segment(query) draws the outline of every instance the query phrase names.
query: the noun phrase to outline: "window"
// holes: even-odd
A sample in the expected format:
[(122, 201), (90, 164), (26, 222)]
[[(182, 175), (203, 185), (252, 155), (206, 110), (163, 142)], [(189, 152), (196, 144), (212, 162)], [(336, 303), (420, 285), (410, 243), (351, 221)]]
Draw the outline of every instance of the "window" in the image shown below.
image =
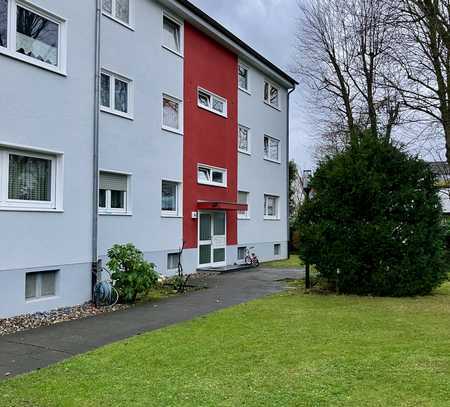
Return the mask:
[(183, 51), (182, 40), (182, 24), (176, 19), (165, 14), (163, 16), (163, 47), (180, 55), (182, 55)]
[(266, 81), (264, 83), (264, 101), (271, 106), (276, 108), (279, 109), (280, 107), (279, 92), (279, 88), (272, 84)]
[(25, 280), (25, 300), (31, 300), (45, 297), (56, 296), (56, 283), (57, 271), (44, 271), (42, 272), (36, 272), (26, 273)]
[(104, 111), (126, 117), (131, 118), (131, 94), (132, 82), (131, 80), (110, 72), (104, 71), (101, 74), (101, 93), (100, 97), (101, 105), (101, 109)]
[(198, 106), (205, 109), (222, 116), (227, 117), (227, 100), (221, 97), (203, 89), (199, 88), (198, 91)]
[(128, 185), (128, 180), (129, 176), (125, 174), (106, 172), (100, 172), (99, 185), (99, 211), (104, 214), (127, 213), (128, 207), (127, 197)]
[(280, 163), (280, 141), (277, 139), (273, 138), (269, 136), (264, 136), (264, 159)]
[(203, 184), (226, 187), (227, 185), (227, 170), (223, 169), (212, 167), (201, 164), (198, 167), (198, 183)]
[[(249, 193), (247, 192), (242, 191), (238, 191), (238, 204), (247, 204), (248, 206), (248, 201)], [(238, 214), (238, 218), (241, 219), (249, 219), (249, 211), (247, 210), (245, 211), (239, 211)]]
[(66, 35), (65, 30), (65, 21), (46, 12), (33, 5), (24, 4), (19, 0), (10, 0), (9, 6), (7, 0), (0, 0), (0, 52), (10, 55), (14, 57), (57, 72), (65, 73), (65, 57), (66, 53), (65, 46)]
[(28, 152), (0, 149), (0, 205), (5, 208), (53, 209), (60, 209), (61, 201), (60, 193), (62, 189), (59, 184), (62, 180), (62, 158), (57, 155), (51, 155), (32, 152)]
[(279, 198), (278, 196), (268, 195), (264, 195), (264, 218), (267, 219), (278, 220), (279, 218)]
[(178, 133), (182, 132), (182, 105), (181, 101), (175, 98), (171, 97), (167, 95), (163, 95), (163, 111), (162, 128), (169, 131), (174, 131)]
[(243, 90), (247, 92), (249, 91), (249, 69), (241, 64), (239, 64), (238, 69), (238, 83), (239, 89)]
[(162, 180), (162, 187), (161, 210), (163, 216), (180, 216), (181, 212), (180, 203), (179, 205), (181, 195), (179, 190), (181, 185), (177, 182)]
[(250, 152), (250, 129), (244, 126), (239, 125), (238, 133), (239, 131), (238, 138), (238, 151), (249, 154)]
[(279, 244), (275, 244), (274, 247), (274, 254), (275, 256), (279, 256), (281, 253), (281, 245)]
[(108, 16), (126, 25), (130, 25), (130, 0), (103, 0), (102, 5), (103, 13)]
[(170, 271), (178, 270), (179, 258), (180, 258), (179, 253), (169, 253), (167, 259), (167, 269)]
[(246, 252), (247, 248), (245, 247), (238, 247), (237, 255), (237, 259), (240, 260), (244, 260), (246, 255)]

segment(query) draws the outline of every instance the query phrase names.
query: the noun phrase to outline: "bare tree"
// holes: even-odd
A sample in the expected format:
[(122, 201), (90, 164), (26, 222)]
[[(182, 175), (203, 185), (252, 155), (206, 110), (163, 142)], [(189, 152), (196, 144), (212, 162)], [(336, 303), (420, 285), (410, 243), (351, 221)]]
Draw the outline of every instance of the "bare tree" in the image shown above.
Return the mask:
[(392, 13), (396, 13), (399, 17), (395, 25), (399, 41), (403, 46), (394, 49), (392, 55), (394, 69), (397, 73), (390, 76), (390, 86), (401, 95), (402, 103), (407, 107), (419, 113), (424, 119), (432, 123), (439, 123), (443, 133), (446, 146), (447, 163), (450, 163), (450, 0), (398, 0), (393, 7)]
[(301, 30), (298, 35), (298, 54), (299, 60), (297, 72), (309, 87), (314, 96), (314, 104), (324, 113), (327, 120), (326, 129), (323, 133), (328, 148), (330, 140), (332, 150), (339, 149), (339, 143), (346, 143), (356, 129), (368, 129), (375, 135), (380, 135), (391, 138), (393, 128), (400, 120), (400, 100), (396, 89), (388, 86), (384, 79), (389, 68), (391, 48), (396, 44), (397, 31), (393, 29), (392, 16), (386, 2), (382, 0), (312, 0), (299, 5), (302, 13)]

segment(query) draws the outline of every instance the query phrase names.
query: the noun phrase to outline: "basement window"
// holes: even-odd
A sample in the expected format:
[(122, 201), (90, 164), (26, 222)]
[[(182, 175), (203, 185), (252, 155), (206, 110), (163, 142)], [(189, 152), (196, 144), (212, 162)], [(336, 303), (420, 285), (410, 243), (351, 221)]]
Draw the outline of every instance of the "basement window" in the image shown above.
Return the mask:
[(57, 275), (58, 271), (44, 271), (40, 272), (34, 272), (26, 273), (25, 284), (25, 296), (26, 300), (30, 300), (54, 296), (56, 295), (56, 283)]

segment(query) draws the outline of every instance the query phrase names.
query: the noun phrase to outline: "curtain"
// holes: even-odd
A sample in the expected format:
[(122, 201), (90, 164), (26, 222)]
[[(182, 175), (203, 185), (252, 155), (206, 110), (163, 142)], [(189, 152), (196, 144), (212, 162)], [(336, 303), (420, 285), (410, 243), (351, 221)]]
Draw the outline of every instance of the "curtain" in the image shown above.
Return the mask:
[(179, 25), (174, 22), (165, 16), (163, 20), (164, 32), (164, 44), (169, 48), (178, 52), (182, 51), (181, 50), (180, 41), (180, 30)]
[(102, 7), (105, 12), (109, 14), (112, 14), (112, 0), (103, 0), (102, 3)]
[(175, 212), (177, 209), (177, 187), (176, 183), (171, 182), (163, 181), (162, 186), (162, 211), (168, 211)]
[(128, 24), (129, 24), (129, 0), (116, 0), (116, 18)]
[(105, 107), (109, 107), (111, 106), (110, 101), (110, 76), (102, 73), (101, 76), (101, 105)]
[(164, 125), (174, 129), (179, 129), (179, 103), (165, 98), (163, 100), (163, 121)]
[(240, 127), (239, 130), (239, 149), (244, 151), (248, 151), (248, 130), (244, 128)]
[(51, 201), (51, 160), (37, 158), (10, 154), (9, 159), (8, 199), (21, 200), (44, 201)]
[(116, 78), (115, 81), (115, 108), (116, 110), (121, 112), (126, 113), (128, 112), (128, 83), (123, 81)]

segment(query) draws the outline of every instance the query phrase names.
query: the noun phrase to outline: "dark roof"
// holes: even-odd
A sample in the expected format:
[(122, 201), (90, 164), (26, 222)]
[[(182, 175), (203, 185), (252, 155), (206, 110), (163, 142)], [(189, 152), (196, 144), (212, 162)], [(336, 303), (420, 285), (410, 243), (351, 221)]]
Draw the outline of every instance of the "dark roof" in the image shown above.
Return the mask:
[(279, 75), (284, 79), (293, 84), (298, 84), (298, 82), (281, 69), (274, 64), (268, 60), (255, 50), (236, 36), (222, 25), (203, 11), (197, 7), (187, 0), (176, 0), (183, 6), (216, 29), (225, 36), (234, 42), (240, 47), (250, 54)]

